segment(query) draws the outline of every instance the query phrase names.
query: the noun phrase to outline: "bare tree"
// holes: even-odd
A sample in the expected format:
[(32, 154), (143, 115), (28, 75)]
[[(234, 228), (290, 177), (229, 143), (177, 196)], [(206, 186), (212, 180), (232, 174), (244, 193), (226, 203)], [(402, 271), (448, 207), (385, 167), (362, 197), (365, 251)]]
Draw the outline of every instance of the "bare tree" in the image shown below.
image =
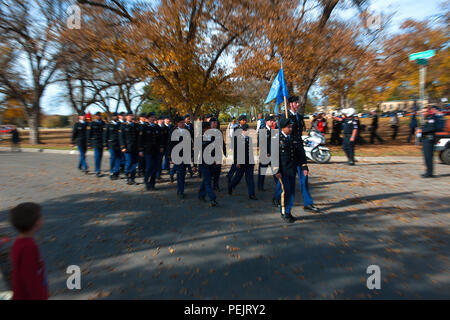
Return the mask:
[(39, 129), (41, 110), (41, 99), (47, 87), (53, 83), (60, 61), (60, 52), (56, 38), (65, 14), (63, 1), (51, 0), (0, 0), (0, 42), (5, 50), (5, 55), (2, 55), (0, 66), (0, 92), (8, 99), (15, 99), (21, 103), (26, 115), (31, 130), (29, 143), (36, 144), (40, 143), (39, 136)]

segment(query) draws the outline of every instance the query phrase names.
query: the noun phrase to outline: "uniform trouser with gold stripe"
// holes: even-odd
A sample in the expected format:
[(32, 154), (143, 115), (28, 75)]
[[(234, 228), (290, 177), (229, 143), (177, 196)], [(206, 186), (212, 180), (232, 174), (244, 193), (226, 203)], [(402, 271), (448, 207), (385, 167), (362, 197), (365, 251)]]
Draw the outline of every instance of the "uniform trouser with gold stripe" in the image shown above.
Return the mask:
[(296, 176), (283, 176), (278, 180), (277, 184), (274, 198), (280, 200), (280, 210), (281, 214), (286, 215), (290, 215), (292, 208), (294, 204), (295, 194), (295, 184)]

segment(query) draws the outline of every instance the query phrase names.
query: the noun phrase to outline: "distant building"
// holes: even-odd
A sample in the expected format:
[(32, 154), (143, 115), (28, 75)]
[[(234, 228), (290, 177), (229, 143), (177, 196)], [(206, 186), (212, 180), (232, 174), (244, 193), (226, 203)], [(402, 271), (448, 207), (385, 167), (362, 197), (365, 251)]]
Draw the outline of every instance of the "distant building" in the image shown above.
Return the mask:
[[(381, 112), (402, 111), (412, 111), (413, 109), (414, 104), (414, 100), (396, 100), (394, 101), (386, 101), (381, 103), (380, 106), (380, 110)], [(428, 104), (428, 100), (424, 100), (425, 104)], [(417, 101), (417, 104), (419, 108), (419, 101)]]

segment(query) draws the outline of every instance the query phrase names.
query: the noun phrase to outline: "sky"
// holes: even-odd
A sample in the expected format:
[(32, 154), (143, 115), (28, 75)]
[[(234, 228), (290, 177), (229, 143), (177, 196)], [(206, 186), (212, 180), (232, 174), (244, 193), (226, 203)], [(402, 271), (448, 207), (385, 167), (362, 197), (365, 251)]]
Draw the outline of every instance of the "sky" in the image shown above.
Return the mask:
[[(441, 5), (443, 0), (387, 0), (372, 0), (370, 3), (369, 10), (376, 14), (389, 15), (394, 13), (389, 30), (394, 33), (397, 31), (402, 21), (411, 18), (417, 20), (423, 20), (440, 12)], [(44, 113), (49, 114), (59, 114), (68, 115), (72, 113), (72, 111), (68, 103), (61, 97), (62, 93), (62, 89), (57, 85), (52, 85), (47, 88), (43, 97), (42, 104)], [(343, 15), (343, 17), (353, 15), (355, 11), (349, 10), (335, 12), (335, 14)], [(91, 105), (88, 110), (92, 112), (98, 111), (99, 110)], [(450, 6), (450, 0), (446, 3)]]

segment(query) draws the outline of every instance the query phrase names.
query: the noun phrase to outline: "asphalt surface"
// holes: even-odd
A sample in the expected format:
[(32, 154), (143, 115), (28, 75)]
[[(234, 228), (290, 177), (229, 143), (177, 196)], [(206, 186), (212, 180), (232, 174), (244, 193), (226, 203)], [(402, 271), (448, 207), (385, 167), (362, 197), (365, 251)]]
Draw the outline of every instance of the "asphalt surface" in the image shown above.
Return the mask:
[[(0, 155), (0, 236), (14, 237), (15, 233), (8, 223), (8, 210), (19, 202), (32, 201), (42, 203), (45, 220), (43, 229), (36, 235), (48, 271), (51, 299), (407, 299), (450, 299), (449, 251), (450, 201), (450, 166), (436, 164), (436, 178), (423, 180), (419, 177), (423, 170), (422, 161), (396, 161), (391, 158), (379, 158), (375, 161), (359, 161), (355, 167), (349, 167), (342, 163), (310, 164), (312, 195), (323, 214), (304, 213), (300, 192), (296, 192), (296, 205), (293, 213), (298, 219), (292, 226), (282, 222), (278, 209), (271, 206), (273, 187), (271, 178), (266, 178), (267, 192), (257, 194), (259, 201), (249, 201), (244, 179), (231, 197), (226, 193), (226, 177), (221, 178), (222, 189), (218, 197), (219, 207), (212, 208), (196, 199), (200, 178), (187, 178), (186, 200), (176, 199), (176, 185), (169, 182), (166, 174), (157, 191), (145, 192), (143, 184), (128, 187), (124, 180), (110, 181), (106, 172), (103, 178), (82, 174), (76, 169), (77, 155), (37, 153), (11, 153), (2, 151)], [(70, 264), (81, 267), (81, 290), (68, 290), (66, 269)], [(378, 265), (381, 270), (381, 290), (370, 290), (365, 286), (369, 275), (365, 272), (369, 265)], [(89, 165), (93, 169), (93, 158), (88, 156)], [(109, 166), (105, 158), (103, 164), (106, 170)]]

